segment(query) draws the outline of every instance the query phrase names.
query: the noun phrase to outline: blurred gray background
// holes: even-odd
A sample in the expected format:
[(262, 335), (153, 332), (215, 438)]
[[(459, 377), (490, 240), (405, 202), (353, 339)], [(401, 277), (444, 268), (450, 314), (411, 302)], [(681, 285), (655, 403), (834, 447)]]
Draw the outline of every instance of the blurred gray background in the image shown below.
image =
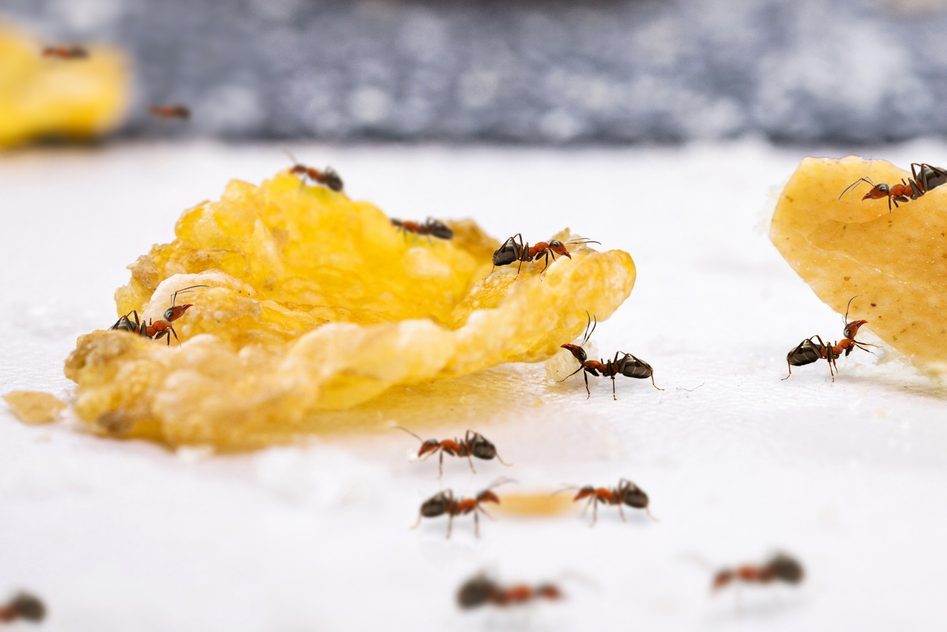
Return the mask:
[[(3, 0), (0, 20), (22, 26), (48, 42), (112, 41), (132, 52), (136, 70), (136, 104), (122, 136), (199, 135), (230, 139), (289, 139), (608, 144), (730, 138), (754, 133), (780, 142), (876, 143), (947, 133), (947, 13), (944, 0), (626, 0), (579, 2), (552, 0), (493, 1), (141, 0)], [(180, 129), (147, 119), (148, 103), (183, 102), (194, 110), (194, 119)]]

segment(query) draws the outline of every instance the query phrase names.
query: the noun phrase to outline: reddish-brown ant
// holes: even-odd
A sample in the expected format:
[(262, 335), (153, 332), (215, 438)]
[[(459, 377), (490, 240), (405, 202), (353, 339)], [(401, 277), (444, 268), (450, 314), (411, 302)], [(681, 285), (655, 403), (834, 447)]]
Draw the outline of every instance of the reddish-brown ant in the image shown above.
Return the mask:
[(18, 594), (5, 605), (0, 606), (0, 622), (13, 622), (19, 620), (39, 622), (45, 618), (46, 610), (45, 606), (41, 600), (31, 594), (23, 592)]
[(508, 238), (493, 254), (492, 260), (494, 267), (508, 265), (518, 261), (517, 276), (521, 271), (523, 262), (532, 262), (544, 258), (545, 264), (542, 273), (549, 267), (550, 258), (555, 261), (556, 255), (565, 256), (571, 259), (571, 255), (567, 248), (568, 245), (586, 245), (591, 243), (600, 244), (600, 242), (584, 238), (577, 238), (563, 242), (555, 239), (548, 242), (541, 241), (531, 246), (528, 242), (524, 244), (522, 234), (518, 233)]
[(69, 46), (48, 46), (43, 48), (42, 53), (42, 57), (55, 57), (55, 58), (71, 60), (88, 58), (89, 54), (85, 48), (75, 45)]
[(795, 559), (785, 554), (777, 554), (762, 565), (746, 564), (733, 569), (724, 569), (717, 572), (714, 577), (712, 584), (712, 590), (718, 590), (738, 581), (743, 583), (768, 584), (779, 581), (794, 585), (800, 583), (804, 577), (804, 570), (801, 564)]
[(175, 104), (171, 105), (151, 105), (148, 110), (151, 115), (158, 118), (169, 119), (175, 119), (188, 120), (191, 116), (191, 112), (188, 107), (180, 104)]
[(834, 383), (837, 372), (837, 359), (843, 355), (847, 356), (856, 348), (871, 352), (867, 347), (872, 345), (854, 339), (861, 327), (869, 321), (863, 320), (847, 321), (851, 304), (857, 296), (853, 296), (849, 301), (843, 320), (843, 338), (833, 345), (824, 343), (819, 335), (814, 335), (804, 340), (787, 354), (788, 375), (783, 380), (791, 378), (791, 366), (804, 366), (825, 358), (829, 365), (831, 378)]
[(513, 481), (509, 479), (500, 479), (484, 490), (480, 492), (473, 498), (455, 498), (451, 490), (446, 490), (438, 493), (427, 500), (421, 505), (417, 522), (412, 528), (416, 528), (423, 518), (431, 518), (448, 515), (447, 539), (451, 537), (453, 517), (473, 513), (474, 519), (475, 534), (479, 539), (479, 514), (482, 513), (489, 518), (493, 517), (482, 507), (483, 503), (491, 502), (499, 504), (501, 499), (491, 490), (501, 485)]
[(448, 240), (453, 237), (453, 230), (441, 221), (429, 217), (422, 223), (411, 221), (405, 221), (393, 218), (391, 220), (392, 225), (402, 230), (406, 233), (411, 233), (419, 235), (424, 235), (433, 236), (441, 239)]
[(494, 444), (479, 433), (471, 430), (467, 430), (462, 440), (456, 438), (439, 440), (433, 438), (425, 440), (406, 428), (399, 426), (395, 427), (406, 432), (421, 441), (421, 446), (417, 455), (419, 459), (423, 460), (439, 452), (439, 479), (443, 474), (444, 453), (456, 457), (466, 457), (472, 472), (476, 473), (473, 463), (472, 457), (484, 460), (491, 460), (495, 458), (503, 465), (510, 466), (511, 464), (504, 462), (498, 453)]
[(458, 605), (464, 609), (470, 609), (489, 604), (502, 607), (525, 604), (541, 599), (556, 601), (563, 599), (563, 593), (556, 585), (549, 583), (539, 585), (534, 587), (524, 584), (517, 584), (502, 586), (482, 573), (465, 582), (458, 591), (457, 596)]
[(617, 400), (615, 381), (616, 375), (622, 375), (629, 378), (644, 379), (650, 378), (655, 389), (665, 390), (656, 386), (653, 376), (653, 368), (646, 362), (631, 354), (618, 351), (612, 360), (588, 360), (583, 345), (587, 344), (597, 325), (597, 320), (590, 314), (582, 345), (569, 344), (563, 344), (559, 346), (569, 351), (580, 364), (579, 368), (559, 382), (564, 381), (583, 370), (588, 399), (590, 394), (588, 375), (610, 377), (612, 381), (613, 391), (613, 399)]
[(137, 311), (133, 310), (118, 319), (109, 329), (128, 331), (132, 333), (157, 340), (167, 337), (167, 343), (170, 347), (171, 335), (179, 341), (177, 334), (171, 323), (181, 317), (193, 304), (176, 305), (176, 296), (191, 291), (196, 288), (209, 287), (205, 285), (194, 285), (175, 291), (172, 297), (172, 305), (164, 312), (163, 319), (146, 323), (140, 321)]
[(333, 191), (339, 192), (343, 191), (344, 185), (343, 181), (337, 172), (328, 166), (321, 170), (306, 165), (301, 163), (291, 154), (287, 151), (287, 155), (294, 164), (290, 169), (291, 174), (299, 176), (304, 186), (307, 179), (314, 183), (323, 185)]
[(655, 521), (658, 521), (651, 513), (649, 507), (650, 501), (648, 495), (639, 487), (629, 480), (621, 478), (615, 488), (597, 487), (589, 485), (579, 488), (569, 487), (565, 489), (579, 489), (572, 502), (576, 502), (588, 498), (589, 500), (582, 513), (583, 517), (587, 512), (590, 505), (593, 509), (593, 517), (590, 526), (595, 526), (597, 519), (597, 508), (599, 503), (618, 506), (620, 518), (625, 521), (623, 505), (638, 509), (643, 509), (648, 517)]
[(897, 209), (899, 203), (906, 203), (912, 200), (916, 200), (927, 192), (947, 182), (947, 171), (926, 163), (911, 163), (912, 177), (906, 181), (902, 178), (901, 183), (889, 186), (886, 182), (876, 184), (868, 177), (861, 177), (844, 189), (840, 195), (839, 199), (852, 188), (863, 182), (869, 184), (872, 188), (863, 196), (862, 200), (887, 198), (890, 213), (892, 202)]

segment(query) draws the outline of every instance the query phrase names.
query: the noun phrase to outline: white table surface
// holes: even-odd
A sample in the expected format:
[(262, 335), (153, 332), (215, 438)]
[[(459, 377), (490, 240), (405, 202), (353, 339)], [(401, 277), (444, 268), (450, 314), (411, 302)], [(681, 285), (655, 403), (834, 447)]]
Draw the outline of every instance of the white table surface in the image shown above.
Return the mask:
[[(373, 201), (394, 217), (473, 216), (498, 238), (520, 231), (533, 241), (566, 226), (632, 253), (640, 276), (629, 301), (595, 333), (600, 352), (622, 348), (649, 360), (665, 393), (633, 379), (619, 382), (619, 402), (612, 401), (607, 380), (597, 381), (587, 401), (580, 377), (558, 387), (544, 384), (542, 366), (513, 367), (509, 391), (458, 401), (456, 415), (445, 409), (441, 435), (464, 432), (455, 419), (473, 419), (515, 467), (482, 464), (474, 477), (461, 460), (449, 463), (443, 484), (468, 494), (502, 475), (514, 476), (522, 490), (632, 478), (650, 494), (657, 524), (638, 516), (624, 524), (607, 508), (593, 530), (577, 514), (543, 521), (504, 518), (484, 524), (480, 542), (463, 518), (447, 542), (441, 520), (410, 531), (419, 503), (439, 488), (434, 465), (409, 462), (412, 439), (397, 433), (370, 438), (313, 439), (296, 445), (223, 458), (195, 448), (173, 452), (149, 443), (106, 441), (83, 433), (74, 422), (28, 428), (0, 407), (0, 596), (22, 587), (42, 595), (51, 611), (43, 630), (259, 630), (590, 629), (947, 630), (947, 502), (947, 387), (923, 378), (897, 359), (857, 354), (840, 362), (840, 378), (833, 385), (823, 364), (802, 368), (784, 383), (785, 352), (811, 333), (838, 338), (841, 318), (822, 304), (781, 258), (766, 236), (776, 192), (802, 157), (802, 151), (745, 142), (724, 146), (567, 151), (382, 147), (291, 146), (301, 161), (339, 168), (351, 196)], [(0, 391), (27, 388), (69, 393), (61, 366), (79, 334), (114, 321), (113, 289), (127, 281), (126, 265), (156, 242), (168, 241), (182, 209), (218, 195), (231, 176), (258, 182), (287, 164), (281, 146), (136, 145), (90, 150), (36, 150), (0, 156)], [(509, 581), (560, 580), (569, 600), (510, 612), (460, 613), (453, 603), (458, 584), (481, 568)], [(809, 573), (802, 587), (747, 590), (710, 596), (711, 566), (762, 559), (777, 547), (799, 556)], [(899, 162), (944, 160), (947, 144), (921, 143), (871, 152)]]

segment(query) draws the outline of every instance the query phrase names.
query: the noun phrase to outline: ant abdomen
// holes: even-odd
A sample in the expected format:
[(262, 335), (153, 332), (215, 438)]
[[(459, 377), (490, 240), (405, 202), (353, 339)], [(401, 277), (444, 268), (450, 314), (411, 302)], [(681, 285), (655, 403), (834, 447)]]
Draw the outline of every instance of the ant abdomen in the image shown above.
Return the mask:
[(653, 374), (653, 368), (647, 363), (627, 353), (619, 362), (621, 374), (630, 378), (645, 379), (650, 378)]

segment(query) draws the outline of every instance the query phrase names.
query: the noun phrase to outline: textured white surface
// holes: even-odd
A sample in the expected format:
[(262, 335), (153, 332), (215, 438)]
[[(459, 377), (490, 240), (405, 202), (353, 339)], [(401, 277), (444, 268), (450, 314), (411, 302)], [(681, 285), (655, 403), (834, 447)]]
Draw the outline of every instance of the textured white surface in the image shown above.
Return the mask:
[[(0, 409), (0, 594), (23, 586), (45, 597), (50, 609), (48, 630), (177, 630), (520, 629), (549, 630), (602, 629), (943, 630), (947, 619), (941, 591), (947, 582), (944, 530), (947, 520), (947, 388), (919, 377), (901, 363), (858, 354), (844, 360), (838, 382), (830, 384), (825, 366), (804, 367), (783, 383), (785, 352), (814, 332), (837, 338), (842, 324), (791, 271), (766, 238), (768, 216), (778, 188), (802, 154), (745, 142), (737, 145), (618, 151), (292, 147), (302, 161), (339, 168), (353, 197), (372, 200), (394, 217), (473, 216), (498, 238), (521, 230), (532, 241), (567, 226), (634, 255), (640, 278), (627, 304), (595, 333), (598, 351), (628, 350), (652, 362), (662, 393), (639, 381), (623, 380), (613, 403), (607, 381), (595, 382), (588, 402), (579, 376), (565, 385), (546, 385), (542, 366), (511, 368), (509, 390), (476, 396), (444, 411), (442, 435), (462, 434), (467, 418), (497, 444), (513, 468), (483, 463), (474, 477), (463, 462), (450, 462), (442, 484), (469, 494), (502, 475), (514, 476), (523, 490), (577, 483), (611, 484), (626, 475), (650, 493), (658, 524), (636, 516), (625, 525), (607, 509), (594, 530), (576, 515), (545, 521), (502, 519), (484, 524), (480, 542), (463, 519), (449, 542), (439, 520), (410, 531), (419, 503), (439, 488), (434, 465), (408, 462), (413, 440), (405, 435), (323, 440), (241, 456), (217, 457), (196, 448), (172, 453), (153, 445), (95, 439), (67, 423), (41, 428), (23, 426)], [(112, 290), (128, 279), (123, 267), (157, 241), (168, 241), (180, 210), (219, 193), (230, 176), (258, 182), (286, 164), (280, 146), (133, 146), (81, 151), (33, 151), (4, 157), (0, 163), (0, 306), (0, 392), (18, 388), (69, 391), (61, 367), (78, 334), (114, 321)], [(459, 613), (453, 603), (455, 587), (478, 569), (489, 569), (505, 580), (561, 579), (569, 601), (513, 613)], [(709, 595), (710, 566), (761, 559), (776, 547), (799, 555), (810, 573), (801, 589), (743, 590), (739, 612), (734, 594)], [(892, 149), (884, 156), (902, 163), (947, 155), (945, 145), (919, 144)]]

